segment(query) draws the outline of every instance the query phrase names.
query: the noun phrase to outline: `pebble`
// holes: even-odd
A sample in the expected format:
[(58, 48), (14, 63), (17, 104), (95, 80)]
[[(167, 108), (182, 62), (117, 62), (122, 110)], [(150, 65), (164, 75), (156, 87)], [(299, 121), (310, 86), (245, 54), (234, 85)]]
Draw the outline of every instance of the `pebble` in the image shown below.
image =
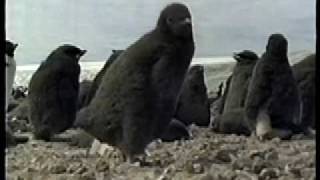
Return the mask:
[(97, 153), (101, 145), (100, 141), (99, 141), (96, 139), (95, 139), (92, 144), (90, 149), (89, 152), (90, 155), (93, 155)]
[(49, 172), (53, 174), (62, 174), (66, 172), (67, 170), (65, 166), (63, 165), (58, 164), (56, 165), (50, 166), (49, 168)]
[(255, 174), (260, 174), (260, 172), (264, 169), (268, 167), (271, 167), (270, 163), (267, 162), (267, 161), (260, 159), (256, 158), (253, 163), (252, 165), (252, 169)]
[(277, 161), (279, 159), (279, 155), (278, 152), (274, 151), (272, 151), (265, 154), (265, 159), (268, 160), (273, 161)]
[(264, 169), (263, 169), (259, 175), (259, 179), (260, 180), (260, 179), (263, 180), (271, 178), (278, 178), (280, 174), (280, 173), (279, 169), (273, 168), (266, 168)]
[(250, 169), (253, 162), (252, 161), (250, 158), (240, 157), (242, 158), (237, 159), (231, 163), (232, 168), (235, 170), (239, 170)]
[(232, 155), (235, 156), (232, 154), (237, 154), (232, 150), (219, 150), (216, 155), (215, 159), (216, 159), (222, 162), (223, 163), (230, 163), (232, 160)]

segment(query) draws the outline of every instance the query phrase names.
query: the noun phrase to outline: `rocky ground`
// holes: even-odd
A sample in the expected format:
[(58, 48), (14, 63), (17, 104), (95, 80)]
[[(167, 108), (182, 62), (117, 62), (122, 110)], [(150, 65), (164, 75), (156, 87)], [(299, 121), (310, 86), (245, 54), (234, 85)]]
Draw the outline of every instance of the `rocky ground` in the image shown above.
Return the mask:
[[(187, 179), (196, 180), (265, 180), (269, 179), (292, 180), (298, 179), (315, 180), (316, 147), (314, 139), (298, 135), (288, 142), (278, 139), (262, 142), (253, 137), (217, 134), (208, 128), (191, 127), (193, 137), (189, 140), (183, 140), (170, 143), (154, 142), (147, 148), (150, 154), (139, 167), (124, 162), (120, 152), (104, 144), (95, 143), (87, 148), (74, 147), (65, 142), (45, 142), (32, 139), (30, 132), (31, 126), (26, 120), (12, 120), (9, 124), (16, 135), (23, 134), (30, 136), (29, 142), (12, 147), (6, 149), (6, 180), (13, 180), (126, 180), (183, 180)], [(218, 87), (230, 74), (233, 66), (224, 64), (220, 65), (206, 66), (206, 79), (209, 91), (216, 91)], [(219, 101), (213, 105), (211, 115), (215, 117)], [(88, 74), (82, 73), (86, 79), (92, 79), (94, 73), (88, 70)], [(70, 130), (64, 134), (74, 133), (75, 130)], [(20, 77), (30, 77), (30, 72), (28, 76), (20, 75)], [(22, 82), (28, 82), (24, 78)], [(19, 114), (25, 114), (24, 110)]]
[(6, 164), (7, 180), (19, 179), (32, 180), (41, 180), (45, 179), (50, 180), (89, 180), (93, 179), (102, 180), (168, 180), (172, 179), (181, 180), (187, 179), (198, 180), (253, 180), (276, 179), (289, 180), (302, 179), (311, 180), (315, 179), (315, 161), (316, 151), (314, 139), (308, 139), (302, 136), (296, 136), (293, 140), (285, 141), (278, 139), (262, 142), (253, 137), (249, 137), (217, 134), (208, 128), (201, 128), (193, 126), (191, 129), (193, 136), (192, 140), (176, 141), (171, 143), (155, 142), (148, 147), (150, 154), (140, 166), (130, 165), (124, 162), (120, 153), (116, 150), (108, 146), (95, 143), (89, 148), (80, 148), (71, 146), (64, 142), (59, 142), (50, 143), (31, 139), (27, 144), (20, 144), (15, 147), (8, 148), (6, 151)]

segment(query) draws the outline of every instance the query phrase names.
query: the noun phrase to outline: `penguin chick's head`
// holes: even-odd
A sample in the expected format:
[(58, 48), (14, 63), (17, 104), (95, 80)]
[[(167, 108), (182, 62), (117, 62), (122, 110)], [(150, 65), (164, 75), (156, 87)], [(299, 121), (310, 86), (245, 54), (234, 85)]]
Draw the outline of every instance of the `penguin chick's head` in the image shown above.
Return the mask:
[(246, 63), (255, 62), (259, 58), (257, 54), (252, 51), (248, 50), (244, 50), (244, 51), (238, 53), (234, 53), (233, 56), (233, 57), (236, 61), (240, 63), (242, 62)]
[(157, 28), (158, 28), (163, 32), (170, 35), (171, 36), (185, 39), (189, 39), (192, 38), (192, 26), (191, 15), (189, 10), (186, 5), (179, 3), (172, 3), (165, 7), (162, 11), (158, 20)]
[(281, 56), (285, 56), (287, 55), (288, 47), (288, 43), (286, 38), (281, 34), (273, 34), (269, 36), (268, 42), (266, 48), (266, 52), (271, 55)]
[(8, 55), (10, 57), (14, 57), (14, 53), (18, 45), (19, 44), (15, 44), (10, 41), (6, 40), (6, 52), (5, 50), (6, 55)]
[(204, 67), (201, 65), (195, 65), (190, 68), (187, 76), (185, 80), (185, 81), (189, 81), (189, 87), (193, 89), (194, 91), (198, 93), (200, 91), (204, 89), (200, 87), (204, 87), (203, 82), (204, 84)]
[(67, 44), (65, 44), (63, 45), (58, 47), (54, 52), (54, 53), (61, 54), (59, 53), (64, 54), (72, 58), (75, 58), (78, 62), (80, 58), (87, 52), (86, 50), (82, 50), (79, 48), (75, 46)]

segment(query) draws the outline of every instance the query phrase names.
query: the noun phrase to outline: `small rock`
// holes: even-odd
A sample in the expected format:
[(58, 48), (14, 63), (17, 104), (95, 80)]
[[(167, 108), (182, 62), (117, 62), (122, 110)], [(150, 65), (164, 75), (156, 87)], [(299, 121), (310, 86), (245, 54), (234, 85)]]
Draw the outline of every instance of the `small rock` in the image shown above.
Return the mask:
[(271, 143), (278, 144), (279, 144), (281, 143), (281, 139), (278, 137), (274, 137), (276, 138), (271, 139)]
[(198, 164), (193, 164), (193, 170), (195, 174), (199, 174), (204, 172), (204, 168), (201, 164), (197, 163)]
[(74, 173), (81, 168), (81, 163), (76, 163), (78, 164), (73, 164), (68, 167), (66, 171), (66, 172), (71, 174)]
[(101, 156), (104, 156), (108, 151), (112, 151), (113, 149), (113, 147), (112, 147), (107, 144), (101, 144), (98, 150), (98, 154)]
[(259, 158), (255, 159), (255, 160), (252, 165), (252, 169), (255, 174), (260, 174), (260, 172), (264, 169), (268, 167), (272, 167), (271, 166), (268, 162), (261, 159), (257, 159)]
[(93, 155), (97, 153), (101, 145), (100, 141), (99, 141), (96, 139), (95, 139), (92, 144), (90, 149), (89, 152), (90, 155)]
[(279, 159), (279, 155), (278, 152), (274, 151), (270, 151), (272, 152), (269, 152), (265, 154), (265, 158), (266, 160), (275, 161)]
[(249, 180), (247, 179), (254, 180), (258, 180), (258, 176), (254, 174), (252, 174), (246, 171), (236, 170), (235, 172), (237, 173), (237, 177), (233, 180)]
[(291, 180), (295, 178), (291, 176), (290, 176), (282, 176), (277, 179), (282, 180)]
[(95, 175), (95, 179), (98, 180), (105, 180), (106, 178), (106, 177), (105, 173), (101, 172), (102, 173), (96, 173)]
[(253, 159), (256, 157), (258, 157), (263, 158), (264, 154), (264, 153), (258, 150), (253, 150), (249, 152), (249, 156), (252, 160)]
[(54, 165), (50, 167), (49, 168), (49, 172), (53, 174), (62, 174), (66, 172), (67, 170), (65, 166), (60, 164), (56, 164), (58, 165)]
[(83, 174), (87, 172), (88, 170), (88, 168), (84, 166), (80, 166), (75, 172), (75, 174)]
[(214, 180), (214, 177), (210, 174), (205, 174), (198, 179), (200, 180)]
[(163, 171), (159, 177), (158, 176), (157, 180), (170, 180), (172, 175), (175, 171), (175, 168), (172, 166), (170, 166), (165, 169)]
[(80, 180), (96, 180), (95, 175), (93, 172), (88, 171), (88, 172), (82, 174)]
[(102, 159), (99, 159), (99, 160), (96, 165), (96, 168), (95, 168), (97, 172), (105, 172), (109, 170), (110, 168), (108, 163)]
[(267, 168), (263, 169), (259, 175), (259, 180), (261, 179), (262, 180), (269, 178), (269, 179), (274, 178), (278, 178), (280, 174), (280, 173), (279, 169), (273, 168)]
[(300, 172), (302, 177), (304, 177), (306, 179), (316, 179), (314, 178), (316, 174), (316, 169), (314, 168), (305, 168), (300, 170), (302, 171)]
[(298, 178), (302, 177), (301, 173), (301, 169), (303, 168), (298, 168), (294, 167), (290, 164), (287, 164), (284, 169), (285, 172), (289, 174), (291, 174)]
[(186, 167), (187, 172), (191, 174), (198, 174), (203, 173), (204, 169), (202, 165), (198, 163), (187, 162)]
[(222, 179), (229, 180), (234, 180), (237, 176), (235, 172), (231, 170), (225, 169), (222, 173), (218, 175), (216, 179), (220, 179), (218, 180)]
[(231, 150), (219, 150), (216, 155), (215, 158), (216, 159), (224, 163), (230, 163), (232, 161), (232, 157), (231, 157), (234, 153), (235, 155), (235, 152)]
[(246, 158), (242, 157), (242, 158), (237, 159), (231, 163), (232, 168), (235, 170), (241, 170), (250, 169), (252, 164), (253, 164), (252, 160), (250, 158)]

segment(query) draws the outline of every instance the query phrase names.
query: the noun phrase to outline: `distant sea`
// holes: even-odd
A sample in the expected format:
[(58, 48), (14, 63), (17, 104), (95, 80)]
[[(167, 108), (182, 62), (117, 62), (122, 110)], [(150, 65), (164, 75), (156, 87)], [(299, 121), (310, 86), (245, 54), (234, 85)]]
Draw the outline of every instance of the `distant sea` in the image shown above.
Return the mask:
[[(36, 70), (39, 66), (41, 64), (29, 64), (27, 65), (23, 65), (17, 66), (17, 69), (15, 81), (15, 86), (19, 86), (23, 85), (24, 86), (28, 85), (29, 81), (30, 80), (32, 75)], [(103, 66), (105, 62), (106, 61), (81, 61), (80, 59), (81, 72), (80, 77), (80, 81), (86, 79), (90, 80), (93, 79), (96, 74)], [(194, 58), (192, 61), (192, 65), (195, 64), (200, 64), (204, 65), (213, 64), (218, 64), (233, 63), (235, 62), (232, 57), (208, 57), (204, 58)]]
[[(234, 65), (236, 61), (230, 56), (221, 56), (219, 57), (213, 57), (193, 58), (191, 65), (202, 64), (205, 68), (205, 72), (206, 80), (210, 89), (215, 89), (219, 84), (219, 82), (225, 80), (231, 73)], [(27, 65), (18, 65), (16, 75), (15, 82), (14, 86), (27, 86), (33, 74), (39, 66), (41, 64), (29, 64)], [(81, 72), (80, 77), (80, 81), (87, 79), (88, 80), (92, 80), (95, 76), (98, 71), (103, 67), (105, 61), (90, 61), (80, 60)], [(299, 61), (304, 57), (308, 55), (313, 52), (307, 51), (301, 51), (297, 53), (293, 53), (289, 55), (290, 64), (294, 64)]]

